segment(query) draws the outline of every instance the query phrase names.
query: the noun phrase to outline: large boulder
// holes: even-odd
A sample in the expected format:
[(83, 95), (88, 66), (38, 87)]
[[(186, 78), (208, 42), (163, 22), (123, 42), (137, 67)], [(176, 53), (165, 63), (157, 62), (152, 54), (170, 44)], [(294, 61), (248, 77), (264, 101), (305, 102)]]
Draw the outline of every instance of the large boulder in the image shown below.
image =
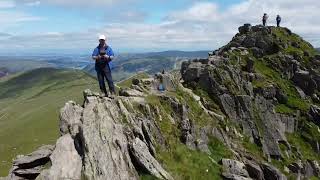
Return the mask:
[(225, 179), (236, 180), (247, 180), (251, 179), (249, 176), (248, 171), (247, 173), (246, 167), (243, 163), (235, 160), (227, 159), (222, 159), (221, 161), (223, 169), (223, 171), (222, 175)]
[(311, 105), (310, 107), (309, 114), (311, 118), (314, 122), (315, 123), (320, 126), (320, 107), (319, 107), (316, 105)]
[(130, 151), (135, 161), (141, 169), (154, 176), (160, 179), (162, 179), (173, 180), (173, 179), (170, 174), (165, 171), (159, 163), (150, 153), (146, 144), (138, 138), (135, 138), (130, 146)]
[(45, 145), (30, 154), (23, 156), (18, 157), (13, 163), (13, 167), (11, 169), (9, 174), (8, 179), (12, 180), (21, 179), (35, 179), (41, 172), (43, 168), (50, 160), (49, 156), (51, 155), (54, 148), (54, 146), (50, 145)]
[(120, 113), (121, 111), (115, 100), (107, 98), (100, 98), (96, 96), (86, 96), (85, 99), (84, 109), (81, 117), (82, 123), (81, 140), (82, 138), (82, 148), (84, 153), (83, 166), (83, 174), (88, 179), (98, 179), (96, 180), (115, 179), (123, 180), (130, 179), (138, 179), (138, 175), (131, 161), (128, 148), (129, 143), (126, 135), (124, 126), (121, 123), (122, 116)]
[(263, 163), (261, 166), (261, 167), (263, 171), (265, 180), (287, 180), (286, 176), (279, 171), (278, 169), (271, 165), (266, 163)]
[(50, 158), (52, 165), (49, 169), (42, 171), (40, 175), (37, 178), (37, 180), (46, 180), (67, 179), (81, 179), (82, 160), (75, 147), (74, 141), (73, 140), (70, 134), (65, 134), (57, 140), (56, 147), (52, 154)]
[(199, 62), (195, 63), (187, 62), (183, 62), (181, 68), (181, 74), (184, 81), (188, 82), (197, 81), (199, 79), (202, 68), (202, 63)]
[(239, 27), (238, 29), (240, 34), (244, 34), (250, 32), (251, 30), (251, 24), (244, 24), (244, 25)]
[(309, 95), (310, 96), (314, 93), (317, 88), (317, 84), (315, 80), (312, 77), (312, 76), (309, 71), (302, 70), (298, 70), (294, 75), (293, 78), (293, 82), (305, 92), (305, 94)]
[(264, 180), (264, 175), (262, 170), (259, 165), (251, 161), (249, 161), (245, 163), (246, 167), (247, 170), (250, 177), (256, 180)]
[(145, 95), (144, 93), (138, 90), (134, 89), (130, 89), (126, 88), (127, 89), (120, 89), (119, 94), (120, 96), (133, 97), (144, 97)]
[(74, 101), (70, 101), (65, 104), (65, 105), (60, 111), (60, 119), (59, 123), (60, 133), (62, 135), (70, 133), (74, 138), (79, 132), (81, 128), (81, 121), (80, 121), (82, 110), (83, 112), (83, 108), (75, 103)]
[(176, 86), (174, 82), (174, 78), (171, 74), (167, 73), (157, 73), (155, 76), (155, 78), (160, 85), (160, 82), (163, 86), (164, 90), (170, 91), (174, 91), (176, 88)]

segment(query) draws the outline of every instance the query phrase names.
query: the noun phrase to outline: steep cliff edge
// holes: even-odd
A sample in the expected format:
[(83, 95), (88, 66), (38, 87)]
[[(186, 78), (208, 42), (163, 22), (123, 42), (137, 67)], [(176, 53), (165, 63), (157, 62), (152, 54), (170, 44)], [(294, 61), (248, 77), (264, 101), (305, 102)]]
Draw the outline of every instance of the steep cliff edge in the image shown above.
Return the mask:
[[(183, 63), (180, 72), (157, 74), (154, 78), (140, 79), (133, 79), (129, 88), (120, 89), (119, 96), (114, 99), (103, 97), (89, 90), (84, 91), (84, 104), (79, 105), (71, 101), (66, 103), (60, 112), (60, 137), (54, 146), (44, 146), (30, 155), (18, 157), (15, 161), (7, 179), (254, 179), (265, 180), (305, 178), (316, 178), (320, 176), (319, 158), (320, 124), (319, 91), (320, 91), (319, 70), (320, 57), (312, 46), (286, 28), (251, 26), (247, 24), (239, 28), (239, 33), (225, 46), (209, 54), (209, 58), (192, 60)], [(161, 81), (166, 91), (157, 91)]]

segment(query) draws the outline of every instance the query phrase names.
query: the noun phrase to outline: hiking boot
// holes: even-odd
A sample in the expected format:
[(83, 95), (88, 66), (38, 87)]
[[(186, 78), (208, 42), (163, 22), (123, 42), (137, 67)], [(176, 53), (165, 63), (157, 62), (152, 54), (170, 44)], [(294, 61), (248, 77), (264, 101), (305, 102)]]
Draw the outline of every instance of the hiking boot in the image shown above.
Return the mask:
[(108, 93), (101, 92), (100, 95), (100, 97), (108, 97)]
[(116, 97), (116, 93), (115, 92), (111, 92), (109, 96), (112, 100), (113, 99)]

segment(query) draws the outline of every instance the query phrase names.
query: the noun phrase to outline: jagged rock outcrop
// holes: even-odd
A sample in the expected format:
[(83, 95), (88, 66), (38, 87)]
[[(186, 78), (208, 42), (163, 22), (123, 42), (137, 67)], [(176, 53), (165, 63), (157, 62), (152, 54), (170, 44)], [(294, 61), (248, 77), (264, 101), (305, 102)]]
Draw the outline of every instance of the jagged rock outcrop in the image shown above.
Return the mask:
[(247, 180), (251, 179), (244, 163), (238, 161), (227, 159), (222, 159), (221, 162), (223, 167), (223, 171), (224, 171), (222, 175), (223, 175), (225, 179), (235, 180), (238, 179)]
[(251, 83), (242, 77), (240, 70), (227, 66), (228, 61), (216, 63), (215, 61), (220, 61), (219, 57), (211, 57), (208, 62), (191, 61), (183, 63), (181, 73), (185, 83), (191, 86), (199, 86), (207, 91), (215, 97), (220, 105), (221, 108), (230, 120), (241, 125), (243, 129), (244, 134), (252, 138), (252, 142), (263, 145), (264, 154), (277, 158), (281, 158), (282, 155), (278, 143), (288, 144), (285, 136), (285, 132), (294, 132), (295, 120), (293, 117), (275, 113), (273, 101), (277, 94), (277, 89), (268, 90), (268, 87), (263, 89), (261, 95), (259, 94), (254, 95)]
[(311, 118), (314, 122), (320, 126), (320, 107), (316, 106), (317, 105), (312, 105), (310, 108), (309, 113), (311, 117)]
[(279, 42), (275, 42), (273, 36), (272, 38), (271, 28), (273, 27), (266, 27), (261, 25), (255, 26), (251, 26), (250, 24), (246, 24), (243, 26), (239, 27), (239, 32), (232, 40), (232, 41), (225, 46), (218, 50), (216, 54), (222, 55), (225, 50), (230, 48), (233, 47), (243, 47), (248, 48), (252, 51), (254, 56), (259, 57), (261, 57), (265, 55), (272, 54), (279, 52), (281, 48), (287, 46), (284, 44)]
[[(319, 104), (319, 57), (314, 54), (312, 46), (286, 28), (245, 25), (238, 28), (239, 33), (225, 46), (209, 54), (208, 59), (198, 59), (186, 61), (182, 63), (180, 72), (164, 72), (156, 74), (154, 78), (140, 79), (133, 78), (131, 86), (119, 89), (119, 96), (114, 98), (102, 97), (97, 93), (88, 90), (84, 91), (84, 103), (80, 105), (72, 101), (67, 102), (60, 112), (59, 128), (61, 137), (57, 141), (55, 147), (47, 146), (25, 157), (20, 157), (15, 161), (7, 179), (39, 179), (43, 180), (68, 179), (124, 179), (138, 179), (145, 175), (161, 179), (203, 179), (217, 168), (222, 170), (218, 176), (208, 176), (212, 178), (234, 179), (283, 180), (288, 179), (284, 174), (290, 173), (290, 177), (303, 178), (319, 177), (320, 169), (318, 160), (320, 136)], [(195, 163), (197, 158), (191, 156), (199, 156), (200, 163), (190, 167), (201, 168), (201, 172), (194, 173), (195, 169), (182, 167), (178, 163)], [(42, 167), (47, 163), (46, 170)]]
[(265, 180), (287, 180), (286, 176), (283, 174), (277, 169), (271, 165), (266, 163), (262, 164), (261, 166), (264, 173), (264, 176)]
[[(71, 101), (65, 104), (60, 113), (60, 130), (61, 136), (57, 141), (56, 147), (44, 155), (42, 148), (30, 155), (15, 161), (13, 170), (9, 179), (14, 179), (13, 175), (26, 176), (31, 179), (47, 180), (64, 179), (79, 179), (83, 178), (90, 179), (139, 179), (138, 173), (147, 173), (161, 179), (173, 179), (170, 175), (153, 156), (155, 152), (153, 145), (155, 138), (151, 136), (150, 128), (147, 124), (155, 124), (146, 119), (141, 122), (141, 118), (128, 111), (124, 104), (132, 103), (137, 99), (129, 99), (132, 97), (121, 97), (116, 100), (98, 96), (97, 94), (88, 90), (84, 92), (85, 101), (82, 107)], [(51, 167), (42, 171), (39, 165), (46, 164), (39, 161), (46, 157), (46, 162), (51, 161)], [(130, 126), (123, 123), (124, 119)]]
[(41, 147), (37, 150), (32, 153), (25, 156), (20, 156), (13, 162), (13, 166), (11, 169), (9, 174), (8, 179), (32, 179), (36, 178), (44, 167), (49, 161), (49, 157), (51, 154), (54, 148), (54, 146), (48, 145)]
[(130, 148), (132, 156), (137, 164), (145, 171), (151, 174), (160, 179), (166, 179), (173, 180), (173, 179), (170, 174), (169, 174), (162, 168), (160, 164), (151, 154), (149, 150), (147, 145), (141, 140), (139, 138), (135, 138), (130, 146)]
[(54, 150), (50, 156), (51, 166), (50, 168), (42, 171), (40, 175), (36, 178), (37, 180), (64, 179), (81, 179), (82, 160), (80, 156), (75, 148), (74, 140), (72, 138), (70, 134), (65, 134), (58, 139)]
[(260, 166), (257, 164), (251, 161), (247, 161), (246, 164), (245, 162), (246, 168), (250, 177), (256, 180), (264, 180), (264, 174)]

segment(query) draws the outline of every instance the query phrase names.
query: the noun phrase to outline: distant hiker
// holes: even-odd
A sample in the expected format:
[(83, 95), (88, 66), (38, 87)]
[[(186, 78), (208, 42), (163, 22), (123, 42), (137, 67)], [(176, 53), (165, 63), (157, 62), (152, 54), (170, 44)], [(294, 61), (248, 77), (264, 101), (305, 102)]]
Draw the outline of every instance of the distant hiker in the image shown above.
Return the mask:
[(268, 20), (268, 16), (265, 12), (262, 18), (263, 26), (266, 26), (267, 18)]
[(159, 83), (158, 90), (161, 92), (165, 91), (165, 88), (163, 84), (163, 78), (161, 75), (159, 78)]
[(277, 27), (280, 27), (281, 18), (280, 15), (277, 15), (276, 19), (277, 25)]
[(112, 65), (112, 61), (114, 57), (114, 55), (113, 51), (110, 46), (109, 47), (106, 43), (106, 38), (104, 35), (100, 35), (99, 38), (99, 44), (94, 50), (92, 54), (92, 59), (95, 60), (95, 69), (97, 73), (97, 77), (99, 82), (100, 89), (104, 96), (108, 96), (108, 93), (106, 89), (105, 82), (104, 78), (105, 78), (108, 84), (110, 92), (112, 96), (115, 95), (115, 91), (114, 84), (112, 78), (111, 71)]

